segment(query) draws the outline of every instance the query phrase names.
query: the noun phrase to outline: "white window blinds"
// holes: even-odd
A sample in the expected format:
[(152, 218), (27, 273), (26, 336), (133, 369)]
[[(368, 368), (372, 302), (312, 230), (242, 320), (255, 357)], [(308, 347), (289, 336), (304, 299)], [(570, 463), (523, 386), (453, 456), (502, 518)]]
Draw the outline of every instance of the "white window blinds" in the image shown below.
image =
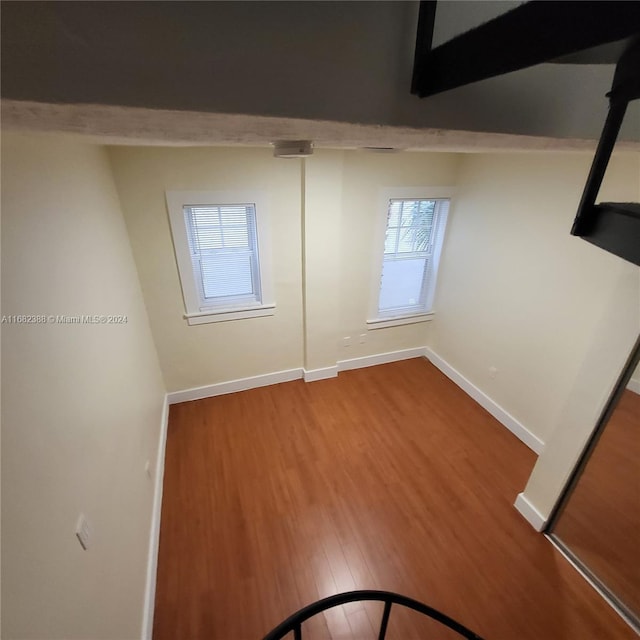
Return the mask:
[(200, 303), (200, 312), (221, 307), (243, 306), (261, 303), (261, 292), (255, 204), (232, 204), (212, 205), (185, 205), (183, 208), (193, 272)]
[(448, 199), (399, 199), (390, 199), (388, 206), (383, 262), (378, 303), (378, 317), (382, 318), (430, 311), (432, 306), (438, 260), (443, 240), (444, 230), (449, 203)]

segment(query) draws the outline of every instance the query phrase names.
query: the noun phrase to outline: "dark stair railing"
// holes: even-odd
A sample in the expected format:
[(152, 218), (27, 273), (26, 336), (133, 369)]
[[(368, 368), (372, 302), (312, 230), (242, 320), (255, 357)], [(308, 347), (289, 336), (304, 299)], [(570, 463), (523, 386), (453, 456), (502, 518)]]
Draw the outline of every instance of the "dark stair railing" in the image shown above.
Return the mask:
[(456, 632), (462, 637), (472, 640), (482, 640), (482, 638), (456, 621), (435, 609), (415, 600), (393, 592), (374, 590), (358, 590), (330, 596), (304, 607), (285, 620), (264, 637), (264, 640), (280, 640), (290, 633), (294, 632), (294, 640), (302, 640), (302, 624), (311, 617), (328, 609), (348, 603), (359, 601), (377, 601), (385, 603), (378, 636), (378, 640), (384, 640), (385, 638), (392, 605), (397, 604), (414, 610), (433, 619)]
[(623, 54), (617, 64), (611, 91), (608, 95), (610, 102), (609, 112), (603, 129), (571, 232), (572, 235), (578, 236), (591, 243), (637, 265), (640, 265), (640, 204), (634, 202), (626, 203), (594, 203), (601, 185), (629, 102), (640, 98), (640, 36), (631, 43)]

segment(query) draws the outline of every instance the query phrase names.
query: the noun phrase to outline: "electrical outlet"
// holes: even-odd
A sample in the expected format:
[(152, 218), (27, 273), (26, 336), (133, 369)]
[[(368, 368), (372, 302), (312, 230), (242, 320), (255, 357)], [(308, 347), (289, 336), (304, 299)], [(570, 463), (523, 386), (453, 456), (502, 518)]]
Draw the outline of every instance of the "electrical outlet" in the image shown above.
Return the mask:
[(367, 339), (367, 334), (365, 333), (363, 333), (359, 335), (359, 343), (361, 344), (365, 343)]
[(78, 519), (75, 532), (78, 539), (81, 545), (84, 550), (89, 550), (90, 542), (92, 531), (88, 521), (85, 516), (81, 513)]
[(494, 366), (490, 366), (492, 367), (489, 367), (489, 374), (490, 378), (495, 379), (498, 373), (498, 369)]
[(350, 346), (352, 342), (351, 336), (347, 336), (343, 338), (342, 343), (344, 347)]
[(151, 477), (151, 468), (150, 461), (147, 459), (145, 463), (144, 468), (146, 474), (150, 479)]

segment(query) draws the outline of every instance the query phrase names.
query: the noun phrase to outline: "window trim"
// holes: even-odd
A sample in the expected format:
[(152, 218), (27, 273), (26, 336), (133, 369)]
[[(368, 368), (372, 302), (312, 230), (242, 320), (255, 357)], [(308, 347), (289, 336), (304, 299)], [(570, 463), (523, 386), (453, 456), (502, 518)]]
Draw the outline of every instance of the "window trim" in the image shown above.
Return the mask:
[[(431, 321), (435, 314), (432, 301), (429, 309), (417, 312), (414, 310), (406, 312), (400, 312), (396, 315), (380, 315), (378, 307), (379, 303), (380, 287), (384, 258), (384, 250), (389, 202), (394, 199), (436, 200), (449, 199), (449, 211), (456, 188), (448, 187), (389, 187), (380, 189), (378, 196), (378, 218), (375, 230), (372, 275), (368, 318), (366, 322), (368, 331), (384, 328)], [(434, 290), (437, 285), (438, 269), (442, 250), (442, 246), (434, 246), (433, 257), (435, 267), (433, 272)], [(449, 212), (444, 216), (445, 233)]]
[[(271, 245), (269, 237), (267, 198), (264, 192), (256, 190), (193, 191), (171, 190), (165, 192), (174, 249), (185, 310), (183, 317), (192, 325), (274, 315), (276, 306), (273, 294), (271, 271)], [(255, 206), (256, 228), (258, 252), (258, 265), (262, 298), (260, 304), (247, 304), (214, 308), (202, 310), (193, 270), (183, 206), (247, 204), (252, 202)]]

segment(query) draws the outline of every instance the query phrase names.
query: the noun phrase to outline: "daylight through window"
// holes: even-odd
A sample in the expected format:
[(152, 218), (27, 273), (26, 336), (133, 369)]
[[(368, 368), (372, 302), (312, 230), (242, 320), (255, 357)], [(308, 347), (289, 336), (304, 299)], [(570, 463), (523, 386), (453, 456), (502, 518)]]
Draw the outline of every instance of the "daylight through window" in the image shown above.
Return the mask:
[(234, 205), (184, 206), (184, 214), (188, 232), (189, 248), (202, 311), (212, 307), (259, 303), (261, 299), (256, 226), (256, 213), (254, 204), (238, 204)]
[(390, 200), (388, 206), (384, 252), (378, 303), (378, 317), (382, 318), (429, 312), (432, 308), (438, 261), (443, 238), (449, 201), (445, 199), (394, 199)]
[(275, 311), (271, 279), (268, 216), (266, 199), (260, 191), (167, 191), (166, 196), (177, 263), (185, 305), (185, 317), (189, 325), (274, 315)]

